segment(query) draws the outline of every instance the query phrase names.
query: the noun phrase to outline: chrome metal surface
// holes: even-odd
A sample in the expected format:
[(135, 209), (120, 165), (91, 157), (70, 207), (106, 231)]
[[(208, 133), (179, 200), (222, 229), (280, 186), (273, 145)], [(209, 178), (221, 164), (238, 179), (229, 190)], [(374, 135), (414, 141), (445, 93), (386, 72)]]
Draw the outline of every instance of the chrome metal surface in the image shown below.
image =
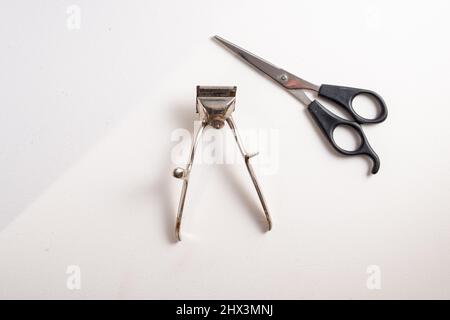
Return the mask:
[(286, 89), (299, 89), (312, 90), (317, 92), (319, 90), (319, 86), (302, 79), (282, 69), (277, 67), (269, 62), (232, 43), (216, 35), (214, 38), (243, 59), (248, 63), (267, 75)]
[(264, 212), (268, 225), (268, 230), (272, 229), (272, 223), (268, 209), (260, 187), (253, 169), (250, 162), (251, 158), (258, 154), (250, 154), (246, 152), (234, 122), (231, 115), (235, 108), (236, 87), (211, 87), (197, 86), (197, 101), (196, 110), (200, 117), (202, 125), (196, 133), (192, 144), (190, 158), (188, 163), (186, 169), (180, 168), (175, 168), (173, 172), (173, 176), (179, 179), (183, 179), (183, 184), (177, 214), (175, 231), (177, 239), (180, 241), (181, 237), (180, 231), (181, 227), (181, 223), (190, 175), (194, 161), (195, 153), (198, 143), (205, 127), (209, 125), (217, 129), (223, 128), (225, 122), (227, 122), (233, 133), (240, 152), (244, 159), (246, 166), (256, 190)]
[(310, 106), (309, 105), (313, 100), (308, 97), (305, 93), (303, 89), (290, 89), (289, 92), (290, 93), (296, 98), (300, 101), (306, 106)]
[(200, 118), (208, 124), (217, 129), (222, 128), (226, 119), (229, 117), (234, 110), (235, 104), (236, 87), (217, 87), (197, 86), (197, 104), (196, 111), (200, 114)]
[(206, 127), (207, 123), (203, 121), (201, 125), (195, 135), (191, 149), (190, 158), (188, 163), (186, 169), (179, 168), (175, 168), (173, 172), (174, 177), (181, 179), (183, 179), (183, 183), (181, 195), (179, 203), (176, 221), (176, 226), (175, 230), (177, 239), (181, 242), (181, 237), (180, 232), (182, 216), (183, 213), (186, 196), (189, 181), (190, 173), (191, 172), (194, 160), (196, 148), (205, 127)]
[(239, 148), (240, 152), (243, 157), (248, 171), (253, 183), (256, 190), (262, 206), (268, 225), (268, 230), (271, 230), (272, 226), (272, 221), (269, 212), (268, 208), (263, 195), (257, 179), (252, 166), (249, 159), (259, 154), (257, 153), (253, 153), (251, 154), (246, 152), (239, 134), (237, 130), (236, 126), (232, 117), (230, 116), (227, 120), (227, 122), (233, 132), (236, 141)]

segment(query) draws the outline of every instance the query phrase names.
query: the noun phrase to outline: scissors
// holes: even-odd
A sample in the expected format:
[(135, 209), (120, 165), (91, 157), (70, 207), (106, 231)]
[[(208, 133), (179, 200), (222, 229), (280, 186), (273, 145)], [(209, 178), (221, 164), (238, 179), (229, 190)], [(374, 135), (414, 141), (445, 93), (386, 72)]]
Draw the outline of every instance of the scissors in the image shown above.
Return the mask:
[[(283, 87), (301, 102), (306, 105), (309, 112), (333, 148), (338, 152), (346, 156), (365, 155), (372, 159), (373, 163), (371, 172), (375, 175), (378, 171), (380, 166), (380, 161), (378, 156), (370, 145), (361, 127), (361, 124), (371, 124), (383, 122), (387, 117), (388, 111), (385, 103), (382, 97), (371, 90), (340, 86), (323, 84), (319, 86), (298, 77), (289, 72), (277, 67), (270, 63), (218, 36), (213, 37), (248, 63), (268, 76)], [(355, 131), (360, 136), (360, 144), (356, 149), (351, 151), (343, 149), (334, 141), (334, 130), (339, 126), (345, 126)], [(379, 113), (374, 119), (368, 119), (361, 116), (354, 110), (352, 103), (354, 98), (360, 94), (367, 95), (373, 98), (379, 108)], [(331, 112), (327, 109), (317, 100), (312, 100), (305, 94), (305, 90), (316, 92), (319, 97), (324, 98), (332, 102), (347, 111), (353, 120), (348, 120), (340, 117)]]

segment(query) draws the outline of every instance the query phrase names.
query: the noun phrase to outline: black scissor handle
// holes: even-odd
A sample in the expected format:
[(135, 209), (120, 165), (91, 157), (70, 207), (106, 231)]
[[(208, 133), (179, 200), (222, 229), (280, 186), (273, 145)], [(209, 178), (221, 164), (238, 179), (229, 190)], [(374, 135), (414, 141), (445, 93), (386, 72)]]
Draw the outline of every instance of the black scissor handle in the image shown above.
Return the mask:
[[(387, 117), (388, 113), (386, 105), (382, 97), (376, 93), (372, 91), (364, 89), (354, 88), (341, 86), (329, 85), (324, 84), (320, 86), (318, 94), (320, 96), (328, 99), (336, 103), (342, 107), (350, 113), (357, 123), (362, 124), (366, 124), (379, 123), (384, 121)], [(380, 108), (380, 112), (376, 118), (372, 119), (368, 119), (360, 116), (354, 109), (352, 104), (353, 100), (356, 96), (361, 94), (365, 94), (370, 96), (374, 98), (377, 102)]]
[[(316, 100), (315, 100), (308, 105), (308, 110), (327, 138), (335, 150), (344, 155), (350, 156), (359, 155), (367, 155), (372, 159), (373, 163), (372, 170), (371, 169), (372, 174), (376, 174), (378, 172), (380, 165), (380, 161), (378, 156), (371, 147), (362, 129), (358, 123), (344, 119), (333, 114), (324, 107)], [(350, 151), (341, 148), (335, 141), (333, 135), (335, 128), (341, 125), (344, 125), (350, 127), (358, 133), (361, 139), (361, 144), (356, 150)]]

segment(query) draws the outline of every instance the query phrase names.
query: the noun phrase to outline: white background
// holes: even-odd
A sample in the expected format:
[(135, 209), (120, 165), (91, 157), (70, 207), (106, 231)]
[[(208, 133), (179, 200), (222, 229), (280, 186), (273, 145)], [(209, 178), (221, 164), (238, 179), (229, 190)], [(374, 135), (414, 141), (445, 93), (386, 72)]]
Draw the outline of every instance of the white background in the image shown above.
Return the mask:
[[(1, 1), (0, 17), (1, 58), (0, 63), (0, 298), (333, 298), (353, 299), (404, 298), (450, 298), (450, 171), (449, 129), (450, 5), (448, 1), (42, 1)], [(173, 167), (171, 134), (180, 127), (192, 131), (196, 84), (238, 85), (236, 121), (241, 130), (277, 131), (276, 149), (260, 148), (262, 158), (272, 151), (276, 170), (268, 175), (261, 166), (255, 166), (274, 220), (274, 229), (266, 234), (257, 198), (241, 161), (226, 165), (195, 165), (185, 209), (182, 243), (174, 242), (173, 227), (182, 182), (171, 177)], [(327, 145), (300, 103), (210, 39), (216, 33), (315, 83), (339, 84), (374, 89), (386, 99), (390, 114), (384, 123), (363, 128), (382, 161), (379, 174), (368, 176), (369, 162), (362, 157), (340, 157)], [(68, 265), (81, 267), (81, 290), (69, 290), (66, 285)], [(367, 268), (373, 264), (381, 269), (381, 289), (369, 290)], [(75, 5), (81, 9), (80, 30), (67, 28), (68, 6)], [(258, 146), (247, 142), (247, 149), (257, 151)]]

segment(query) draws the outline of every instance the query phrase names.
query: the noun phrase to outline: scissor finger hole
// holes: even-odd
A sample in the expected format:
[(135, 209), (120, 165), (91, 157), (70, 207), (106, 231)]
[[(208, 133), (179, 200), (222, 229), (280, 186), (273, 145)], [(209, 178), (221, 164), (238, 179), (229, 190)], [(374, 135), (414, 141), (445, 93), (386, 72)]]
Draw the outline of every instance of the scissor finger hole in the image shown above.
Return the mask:
[(381, 104), (373, 95), (365, 93), (359, 93), (353, 98), (352, 103), (353, 110), (361, 117), (367, 119), (373, 120), (379, 117), (381, 113)]
[(336, 126), (333, 132), (333, 138), (336, 144), (343, 150), (351, 152), (356, 150), (362, 145), (362, 140), (360, 135), (353, 127), (343, 124)]

